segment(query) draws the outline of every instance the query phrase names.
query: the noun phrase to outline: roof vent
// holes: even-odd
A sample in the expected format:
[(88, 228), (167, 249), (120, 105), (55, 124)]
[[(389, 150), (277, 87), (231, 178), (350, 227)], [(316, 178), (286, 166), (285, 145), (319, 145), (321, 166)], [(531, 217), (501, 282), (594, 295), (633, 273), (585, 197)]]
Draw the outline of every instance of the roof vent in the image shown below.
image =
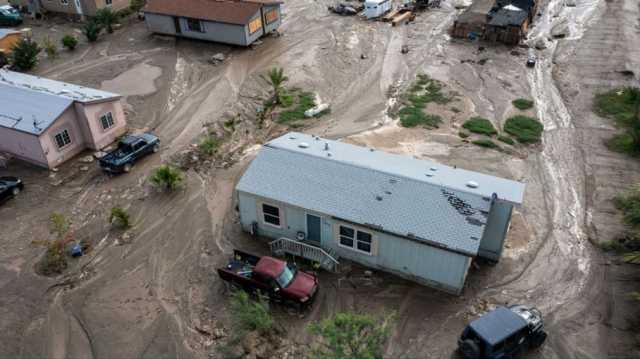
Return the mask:
[(435, 176), (431, 173), (426, 173), (425, 175), (428, 177), (432, 177)]
[(377, 195), (376, 198), (377, 201), (382, 201), (383, 199), (383, 197), (379, 195)]
[(327, 157), (332, 157), (332, 155), (329, 151), (327, 154)]
[(298, 147), (301, 148), (305, 149), (309, 147), (309, 144), (305, 142), (300, 142), (302, 143), (299, 143)]
[(394, 184), (395, 184), (399, 181), (398, 180), (393, 178), (389, 180), (389, 183)]
[(373, 152), (376, 150), (372, 148), (368, 149), (371, 151), (369, 152)]
[(290, 136), (289, 138), (290, 140), (294, 140), (298, 138), (295, 136)]
[(470, 188), (473, 188), (474, 189), (479, 187), (479, 184), (477, 182), (473, 181), (470, 181), (466, 183), (466, 186)]
[(430, 171), (437, 171), (437, 168), (435, 167), (430, 167)]
[(324, 150), (327, 151), (329, 150), (329, 145), (326, 141), (325, 143)]

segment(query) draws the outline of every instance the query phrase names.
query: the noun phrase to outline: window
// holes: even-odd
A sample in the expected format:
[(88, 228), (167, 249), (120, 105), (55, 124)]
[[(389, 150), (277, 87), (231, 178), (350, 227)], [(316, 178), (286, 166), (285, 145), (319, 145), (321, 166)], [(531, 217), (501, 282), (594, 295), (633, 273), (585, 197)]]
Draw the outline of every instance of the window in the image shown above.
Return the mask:
[(194, 19), (187, 19), (187, 27), (189, 31), (198, 32), (204, 33), (204, 29), (200, 20)]
[(263, 219), (264, 223), (270, 225), (277, 227), (281, 227), (280, 208), (266, 204), (262, 204)]
[(266, 12), (265, 17), (265, 22), (268, 24), (272, 23), (278, 20), (279, 19), (278, 10), (274, 10), (276, 9)]
[(55, 141), (59, 149), (61, 149), (65, 147), (71, 143), (71, 139), (68, 130), (65, 129), (54, 136)]
[(114, 126), (114, 120), (111, 112), (108, 112), (100, 117), (100, 121), (103, 129), (106, 130)]
[(339, 242), (341, 246), (347, 247), (363, 252), (370, 254), (372, 253), (372, 234), (364, 231), (359, 230), (346, 226), (341, 225), (339, 228)]
[(105, 0), (105, 3), (107, 6), (111, 6), (113, 1), (111, 0)]
[(252, 34), (256, 32), (261, 29), (262, 25), (262, 21), (260, 17), (258, 17), (250, 22), (249, 25), (249, 33)]
[(69, 4), (68, 0), (62, 0), (60, 1), (62, 5), (66, 5), (65, 6)]

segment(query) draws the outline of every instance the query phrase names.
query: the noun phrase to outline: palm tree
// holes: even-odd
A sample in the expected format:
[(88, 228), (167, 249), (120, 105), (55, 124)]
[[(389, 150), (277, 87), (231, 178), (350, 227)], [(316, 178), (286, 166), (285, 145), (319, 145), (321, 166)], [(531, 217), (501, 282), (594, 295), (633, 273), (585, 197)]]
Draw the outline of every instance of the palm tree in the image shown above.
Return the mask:
[(112, 25), (118, 21), (118, 15), (109, 8), (104, 8), (97, 11), (95, 16), (95, 20), (100, 24), (106, 27), (108, 33), (113, 33), (113, 29)]
[(273, 68), (268, 71), (267, 76), (261, 76), (273, 89), (273, 98), (274, 104), (279, 105), (280, 103), (280, 95), (283, 88), (284, 83), (289, 80), (287, 76), (284, 75), (284, 68)]

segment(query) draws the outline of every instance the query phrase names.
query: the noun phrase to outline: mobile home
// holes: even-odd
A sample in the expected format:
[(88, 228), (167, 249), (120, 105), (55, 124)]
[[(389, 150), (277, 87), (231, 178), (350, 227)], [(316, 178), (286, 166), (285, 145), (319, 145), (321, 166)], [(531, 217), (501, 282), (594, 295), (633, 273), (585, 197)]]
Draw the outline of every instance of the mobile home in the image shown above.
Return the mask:
[(500, 259), (513, 207), (522, 203), (525, 184), (514, 181), (421, 160), (299, 133), (289, 133), (264, 145), (236, 186), (240, 221), (243, 229), (261, 238), (268, 238), (272, 250), (277, 253), (304, 254), (329, 269), (345, 259), (388, 272), (452, 293), (461, 294), (470, 264), (476, 256), (495, 261)]

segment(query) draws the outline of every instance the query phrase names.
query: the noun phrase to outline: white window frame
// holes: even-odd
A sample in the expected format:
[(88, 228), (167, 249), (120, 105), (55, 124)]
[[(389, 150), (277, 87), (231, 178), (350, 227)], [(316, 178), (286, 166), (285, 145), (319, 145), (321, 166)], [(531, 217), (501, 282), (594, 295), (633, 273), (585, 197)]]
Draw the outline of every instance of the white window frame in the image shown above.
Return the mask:
[[(61, 150), (67, 147), (73, 143), (72, 138), (68, 129), (64, 129), (58, 132), (53, 136), (54, 142), (59, 150)], [(67, 142), (62, 145), (64, 146), (60, 146), (57, 140), (57, 136), (61, 136), (62, 142)], [(68, 142), (65, 141), (65, 137), (64, 135), (66, 132), (66, 137), (68, 138)]]
[(68, 6), (69, 5), (69, 1), (67, 0), (60, 0), (60, 3), (65, 6)]
[[(100, 116), (99, 118), (99, 122), (101, 127), (103, 131), (107, 131), (114, 127), (115, 125), (115, 120), (111, 111), (108, 111)], [(107, 120), (108, 125), (106, 128), (104, 125), (103, 118)]]
[[(283, 228), (284, 219), (283, 212), (283, 208), (280, 206), (271, 203), (261, 202), (260, 205), (260, 211), (262, 222), (265, 225), (280, 229)], [(278, 214), (277, 219), (278, 217), (280, 225), (276, 225), (272, 223), (270, 223), (265, 220), (265, 216), (267, 216), (276, 217), (276, 216), (264, 212), (264, 205), (279, 209), (278, 210)]]
[[(337, 242), (338, 246), (344, 248), (360, 253), (372, 256), (374, 255), (374, 241), (375, 241), (373, 232), (368, 231), (366, 230), (362, 230), (354, 226), (343, 224), (337, 224)], [(367, 244), (371, 247), (369, 252), (362, 250), (358, 248), (358, 234), (359, 232), (368, 234), (371, 238), (371, 242)], [(352, 239), (353, 243), (353, 246), (349, 246), (342, 244), (341, 239), (342, 236), (340, 231), (341, 227), (347, 228), (353, 230), (354, 235)]]

